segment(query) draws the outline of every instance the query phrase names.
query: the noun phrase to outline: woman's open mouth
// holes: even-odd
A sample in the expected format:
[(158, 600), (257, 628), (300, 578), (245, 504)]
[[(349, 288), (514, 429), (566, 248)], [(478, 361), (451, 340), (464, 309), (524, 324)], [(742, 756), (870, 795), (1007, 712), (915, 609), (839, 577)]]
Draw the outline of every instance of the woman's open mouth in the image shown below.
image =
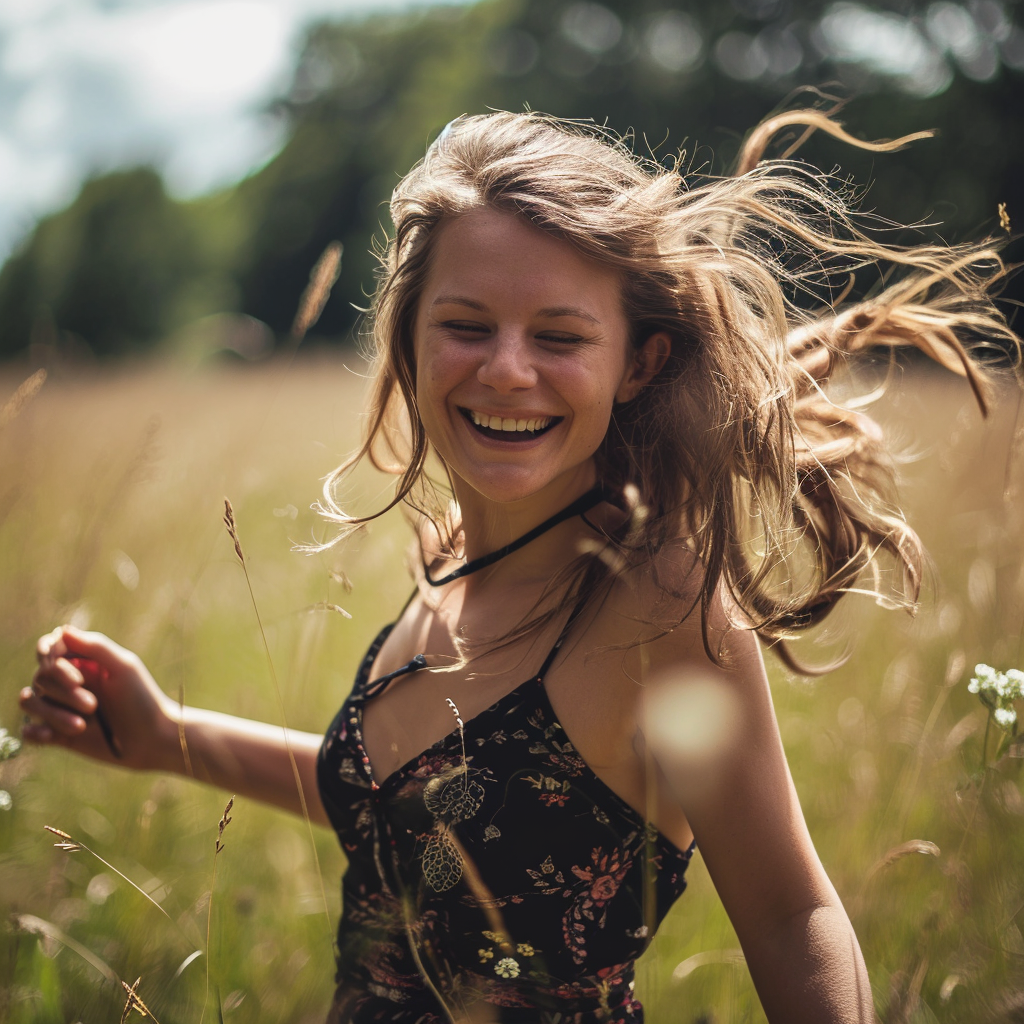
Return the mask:
[(525, 418), (500, 417), (460, 407), (459, 411), (480, 435), (491, 439), (515, 443), (536, 439), (551, 429), (564, 418), (559, 416), (541, 416)]

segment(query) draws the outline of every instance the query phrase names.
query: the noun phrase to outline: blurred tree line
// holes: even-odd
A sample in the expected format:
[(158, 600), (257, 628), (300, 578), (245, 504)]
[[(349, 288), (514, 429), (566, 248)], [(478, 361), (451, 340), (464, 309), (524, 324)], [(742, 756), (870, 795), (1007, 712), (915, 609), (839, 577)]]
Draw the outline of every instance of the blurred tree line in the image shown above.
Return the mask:
[[(396, 181), (448, 121), (461, 113), (527, 107), (571, 118), (592, 118), (619, 132), (633, 131), (638, 147), (668, 160), (682, 147), (694, 171), (725, 173), (745, 131), (780, 105), (793, 105), (804, 86), (849, 99), (840, 116), (862, 138), (889, 138), (931, 127), (938, 136), (894, 155), (873, 157), (816, 135), (801, 153), (818, 165), (871, 184), (862, 206), (905, 223), (926, 219), (948, 241), (1000, 232), (997, 203), (1024, 218), (1024, 133), (1020, 131), (1024, 37), (1014, 4), (990, 0), (813, 4), (782, 0), (486, 0), (467, 7), (440, 7), (315, 25), (308, 33), (289, 92), (273, 108), (288, 123), (287, 143), (266, 166), (228, 191), (184, 203), (169, 198), (156, 171), (143, 167), (88, 180), (71, 206), (42, 220), (0, 270), (0, 358), (20, 354), (28, 345), (71, 347), (110, 357), (146, 348), (213, 313), (241, 313), (260, 323), (266, 338), (285, 336), (312, 265), (330, 239), (345, 245), (342, 277), (316, 331), (325, 338), (345, 338), (373, 289), (375, 260), (368, 249), (389, 229), (386, 201)], [(1023, 294), (1018, 280), (1005, 295)]]

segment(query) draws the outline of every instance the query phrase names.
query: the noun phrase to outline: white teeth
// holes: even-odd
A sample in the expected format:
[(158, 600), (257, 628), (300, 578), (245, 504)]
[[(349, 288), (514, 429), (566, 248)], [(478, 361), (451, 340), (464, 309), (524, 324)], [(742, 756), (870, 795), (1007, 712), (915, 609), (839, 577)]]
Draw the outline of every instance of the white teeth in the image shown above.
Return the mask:
[(480, 413), (474, 410), (469, 410), (470, 418), (475, 425), (498, 431), (509, 432), (538, 431), (543, 429), (551, 423), (551, 417), (541, 417), (526, 419), (520, 419), (504, 418)]

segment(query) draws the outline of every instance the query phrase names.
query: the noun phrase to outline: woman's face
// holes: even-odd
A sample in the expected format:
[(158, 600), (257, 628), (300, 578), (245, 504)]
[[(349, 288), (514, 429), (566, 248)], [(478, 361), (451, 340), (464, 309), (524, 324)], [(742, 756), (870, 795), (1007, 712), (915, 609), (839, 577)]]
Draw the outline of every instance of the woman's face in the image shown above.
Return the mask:
[(464, 483), (492, 501), (513, 502), (550, 490), (553, 497), (584, 490), (594, 482), (592, 456), (606, 434), (614, 401), (631, 399), (638, 389), (636, 364), (631, 354), (617, 273), (583, 258), (568, 244), (509, 214), (484, 208), (441, 225), (417, 313), (414, 331), (417, 401), (427, 436), (450, 470), (460, 492)]

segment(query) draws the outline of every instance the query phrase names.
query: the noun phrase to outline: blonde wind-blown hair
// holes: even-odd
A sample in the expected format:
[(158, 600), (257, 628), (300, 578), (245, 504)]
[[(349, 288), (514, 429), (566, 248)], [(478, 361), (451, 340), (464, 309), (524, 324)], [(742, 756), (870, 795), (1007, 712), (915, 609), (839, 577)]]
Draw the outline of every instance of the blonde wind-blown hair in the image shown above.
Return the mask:
[[(894, 246), (867, 234), (843, 190), (805, 162), (760, 159), (773, 135), (789, 125), (822, 130), (865, 149), (892, 150), (919, 136), (882, 143), (859, 143), (822, 112), (803, 110), (776, 116), (754, 130), (741, 151), (735, 175), (690, 183), (680, 170), (641, 158), (603, 129), (532, 113), (468, 116), (454, 120), (394, 191), (390, 207), (396, 233), (386, 249), (371, 315), (373, 381), (367, 432), (361, 447), (326, 482), (321, 510), (342, 536), (402, 501), (428, 515), (445, 537), (445, 514), (425, 473), (429, 447), (416, 404), (413, 324), (439, 224), (483, 206), (506, 211), (567, 242), (588, 259), (617, 271), (634, 347), (658, 330), (671, 335), (671, 354), (662, 371), (631, 401), (615, 406), (606, 437), (595, 456), (599, 477), (634, 512), (619, 530), (603, 538), (605, 558), (583, 557), (552, 581), (548, 593), (570, 602), (595, 593), (620, 567), (649, 561), (669, 539), (685, 538), (703, 569), (699, 600), (706, 647), (708, 610), (723, 580), (744, 621), (772, 641), (821, 621), (881, 553), (890, 555), (902, 580), (891, 591), (897, 601), (912, 606), (919, 592), (923, 554), (920, 541), (892, 503), (892, 475), (882, 431), (866, 414), (829, 396), (826, 387), (841, 362), (872, 347), (913, 346), (967, 380), (985, 411), (990, 377), (964, 346), (987, 341), (1015, 354), (1020, 344), (989, 296), (1006, 271), (993, 244)], [(336, 495), (347, 472), (363, 458), (399, 478), (388, 507), (365, 517), (347, 515)], [(882, 282), (867, 298), (848, 300), (859, 271), (871, 270)], [(550, 617), (542, 614), (516, 628), (517, 637)]]

